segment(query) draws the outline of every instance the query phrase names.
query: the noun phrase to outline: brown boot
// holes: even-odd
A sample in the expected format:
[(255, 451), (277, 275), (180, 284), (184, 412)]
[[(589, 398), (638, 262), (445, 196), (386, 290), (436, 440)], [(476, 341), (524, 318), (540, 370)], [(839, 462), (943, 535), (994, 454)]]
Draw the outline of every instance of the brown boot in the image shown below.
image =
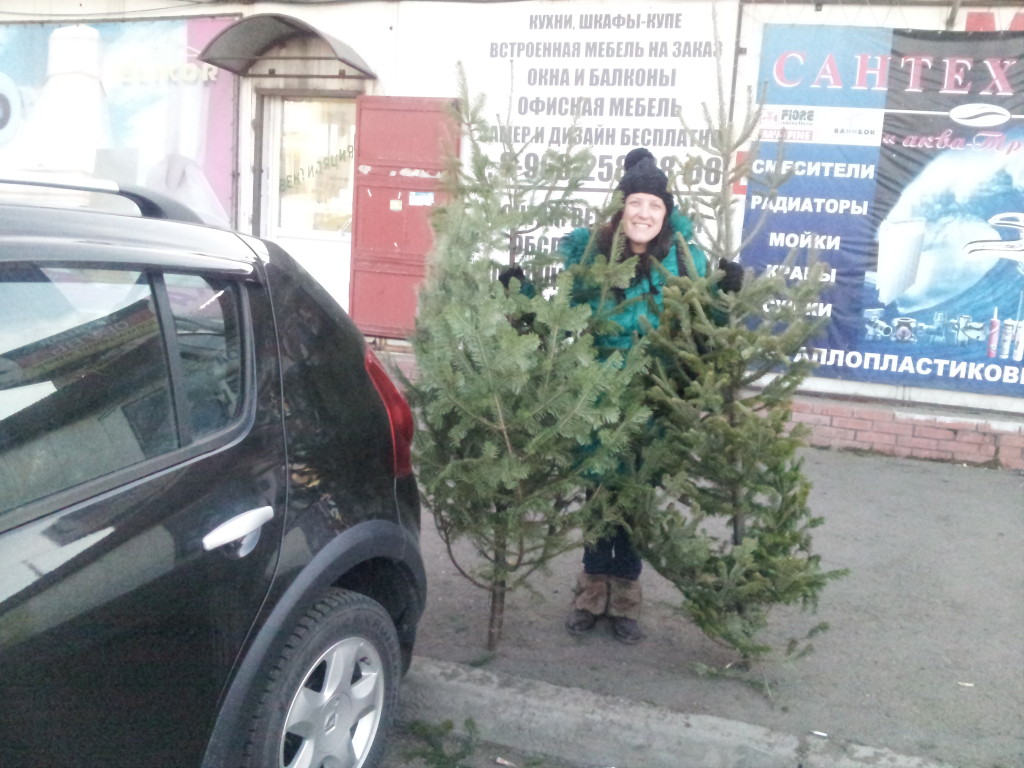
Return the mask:
[(612, 621), (612, 628), (615, 638), (627, 644), (634, 644), (640, 641), (645, 636), (638, 622), (642, 600), (642, 589), (639, 581), (609, 577), (609, 597), (608, 614)]
[(613, 635), (616, 639), (625, 644), (630, 645), (635, 644), (644, 639), (645, 635), (637, 620), (624, 617), (611, 617)]
[(574, 609), (566, 622), (566, 628), (569, 633), (575, 635), (581, 635), (592, 629), (595, 625), (599, 617), (588, 611), (580, 609)]
[(608, 577), (603, 575), (593, 575), (582, 572), (579, 576), (574, 591), (574, 598), (572, 604), (573, 611), (566, 623), (567, 630), (572, 634), (577, 635), (585, 633), (594, 627), (598, 618), (606, 612), (609, 599), (609, 588)]

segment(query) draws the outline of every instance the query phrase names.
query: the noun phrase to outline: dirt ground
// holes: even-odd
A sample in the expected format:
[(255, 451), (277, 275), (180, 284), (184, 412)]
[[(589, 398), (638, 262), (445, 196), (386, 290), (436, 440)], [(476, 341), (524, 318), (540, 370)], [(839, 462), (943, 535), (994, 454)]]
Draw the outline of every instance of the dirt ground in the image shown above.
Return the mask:
[[(509, 597), (502, 645), (493, 655), (485, 650), (488, 598), (455, 571), (425, 511), (423, 541), (430, 593), (416, 651), (419, 655), (651, 703), (689, 714), (705, 714), (750, 723), (790, 734), (815, 733), (971, 768), (1024, 768), (1024, 477), (1014, 472), (808, 449), (804, 469), (814, 485), (810, 506), (826, 520), (813, 539), (826, 569), (850, 568), (850, 575), (825, 587), (816, 616), (785, 608), (773, 612), (769, 637), (777, 647), (823, 620), (831, 629), (814, 639), (815, 652), (799, 660), (766, 662), (744, 679), (713, 673), (735, 660), (733, 653), (709, 640), (679, 612), (680, 594), (650, 569), (644, 571), (646, 641), (631, 647), (616, 642), (603, 622), (584, 638), (571, 637), (563, 628), (580, 554), (566, 554), (532, 581), (536, 594), (518, 590)], [(523, 766), (528, 744), (523, 754), (503, 759)]]

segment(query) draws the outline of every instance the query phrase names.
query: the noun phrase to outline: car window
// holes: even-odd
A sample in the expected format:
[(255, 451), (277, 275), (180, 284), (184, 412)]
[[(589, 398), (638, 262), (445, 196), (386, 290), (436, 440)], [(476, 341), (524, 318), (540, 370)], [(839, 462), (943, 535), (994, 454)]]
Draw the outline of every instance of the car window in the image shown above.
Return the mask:
[(240, 346), (236, 295), (229, 284), (222, 285), (196, 275), (166, 274), (165, 278), (181, 358), (193, 438), (200, 438), (222, 429), (238, 416), (241, 399)]
[(145, 275), (139, 271), (34, 267), (30, 265), (0, 266), (0, 484), (0, 504), (9, 509), (137, 462), (176, 446), (166, 362), (151, 290)]
[(0, 513), (181, 447), (181, 435), (195, 440), (225, 427), (239, 414), (241, 387), (237, 296), (232, 288), (192, 275), (164, 275), (174, 327), (183, 399), (180, 412), (191, 428), (179, 431), (175, 414), (167, 347), (161, 334), (157, 301), (149, 276), (143, 271), (0, 264)]

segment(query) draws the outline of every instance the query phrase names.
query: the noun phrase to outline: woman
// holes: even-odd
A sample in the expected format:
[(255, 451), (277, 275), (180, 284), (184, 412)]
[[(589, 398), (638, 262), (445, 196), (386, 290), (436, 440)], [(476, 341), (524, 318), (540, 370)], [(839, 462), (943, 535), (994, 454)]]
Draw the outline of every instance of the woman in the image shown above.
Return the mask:
[[(597, 232), (595, 245), (589, 248), (592, 232), (584, 227), (575, 230), (562, 240), (560, 247), (567, 268), (597, 254), (624, 259), (637, 256), (636, 272), (626, 289), (609, 293), (578, 283), (572, 299), (578, 303), (589, 303), (593, 313), (606, 315), (612, 329), (595, 335), (595, 346), (601, 359), (618, 350), (626, 351), (650, 328), (657, 327), (663, 304), (662, 292), (667, 274), (678, 276), (685, 274), (685, 256), (678, 251), (677, 235), (688, 245), (698, 277), (708, 274), (707, 258), (692, 239), (692, 222), (675, 207), (666, 174), (657, 167), (654, 157), (646, 148), (636, 148), (625, 157), (624, 172), (618, 187), (623, 199), (622, 208)], [(576, 636), (592, 630), (601, 616), (608, 616), (615, 638), (630, 645), (639, 641), (645, 636), (638, 622), (643, 593), (638, 579), (643, 565), (625, 527), (618, 524), (608, 535), (584, 547), (582, 572), (577, 579), (571, 613), (566, 624), (568, 631)], [(665, 272), (653, 264), (658, 260)]]
[[(657, 328), (663, 307), (663, 291), (668, 275), (681, 276), (686, 273), (687, 259), (679, 250), (678, 239), (686, 242), (698, 278), (708, 275), (708, 258), (692, 238), (692, 222), (675, 207), (673, 196), (668, 191), (668, 179), (647, 148), (637, 148), (628, 153), (624, 162), (624, 173), (617, 187), (623, 198), (622, 208), (596, 232), (580, 227), (562, 239), (559, 248), (567, 267), (601, 258), (637, 259), (635, 272), (626, 289), (606, 290), (579, 277), (573, 286), (572, 303), (589, 304), (595, 317), (601, 320), (594, 339), (598, 357), (603, 360), (616, 351), (626, 351), (651, 328)], [(601, 616), (608, 616), (615, 638), (630, 645), (645, 637), (639, 623), (642, 594), (639, 578), (643, 564), (625, 526), (619, 524), (602, 537), (584, 547), (582, 572), (577, 579), (571, 613), (565, 625), (571, 634), (580, 635), (592, 630)], [(721, 290), (739, 290), (743, 269), (722, 259), (718, 267), (726, 272), (718, 285)], [(499, 279), (507, 289), (512, 276), (521, 282), (520, 290), (532, 297), (535, 291), (518, 266), (502, 272)]]

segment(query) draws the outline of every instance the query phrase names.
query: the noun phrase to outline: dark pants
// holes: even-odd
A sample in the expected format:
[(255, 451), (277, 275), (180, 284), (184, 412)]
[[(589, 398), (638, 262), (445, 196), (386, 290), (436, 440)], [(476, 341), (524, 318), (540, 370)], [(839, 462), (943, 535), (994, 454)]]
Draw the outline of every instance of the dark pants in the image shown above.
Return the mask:
[(632, 544), (627, 531), (623, 526), (619, 525), (612, 530), (609, 535), (584, 548), (583, 563), (585, 573), (592, 575), (605, 575), (628, 580), (637, 580), (641, 572), (642, 562), (638, 552)]

